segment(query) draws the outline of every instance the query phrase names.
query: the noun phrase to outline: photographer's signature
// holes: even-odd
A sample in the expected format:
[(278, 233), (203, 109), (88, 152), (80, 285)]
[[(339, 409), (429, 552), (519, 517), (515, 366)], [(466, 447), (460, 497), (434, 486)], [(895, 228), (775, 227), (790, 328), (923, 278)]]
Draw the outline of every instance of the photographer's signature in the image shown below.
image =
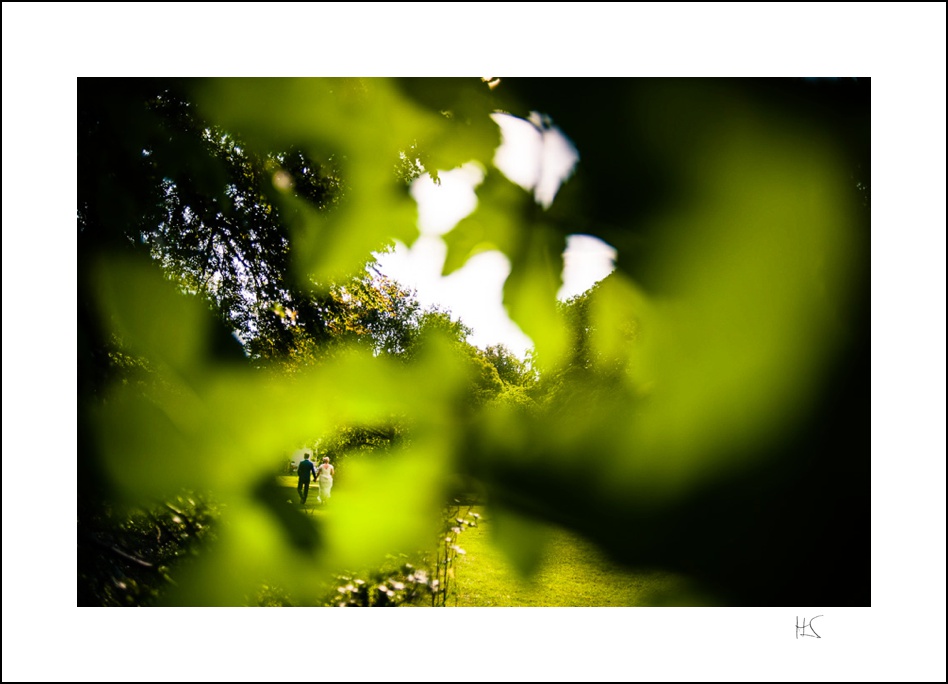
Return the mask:
[(796, 638), (805, 637), (810, 637), (821, 638), (820, 636), (813, 627), (813, 622), (818, 618), (823, 617), (822, 614), (809, 619), (808, 621), (804, 618), (801, 623), (801, 618), (797, 615), (796, 622)]

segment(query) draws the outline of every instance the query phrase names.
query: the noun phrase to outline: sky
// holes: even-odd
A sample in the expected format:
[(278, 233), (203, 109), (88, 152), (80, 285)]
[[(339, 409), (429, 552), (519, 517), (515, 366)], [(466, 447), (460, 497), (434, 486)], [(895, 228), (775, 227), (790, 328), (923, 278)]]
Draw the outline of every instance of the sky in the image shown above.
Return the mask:
[[(417, 292), (417, 297), (422, 306), (441, 305), (475, 331), (468, 340), (479, 348), (501, 343), (523, 359), (533, 343), (509, 317), (503, 305), (503, 284), (510, 272), (510, 261), (499, 251), (485, 251), (470, 258), (465, 266), (447, 276), (441, 275), (447, 249), (442, 236), (477, 207), (475, 188), (484, 180), (485, 171), (479, 164), (472, 162), (450, 171), (439, 170), (440, 185), (436, 185), (426, 173), (413, 182), (411, 194), (418, 204), (420, 236), (411, 247), (397, 242), (394, 251), (378, 256), (382, 272)], [(534, 196), (536, 202), (546, 209), (551, 206), (559, 189), (581, 163), (579, 153), (566, 135), (544, 116), (534, 112), (528, 120), (498, 113), (491, 116), (501, 129), (501, 141), (492, 162), (502, 173)], [(557, 295), (561, 301), (583, 292), (614, 270), (616, 250), (597, 238), (587, 235), (570, 235), (564, 245), (563, 284)]]

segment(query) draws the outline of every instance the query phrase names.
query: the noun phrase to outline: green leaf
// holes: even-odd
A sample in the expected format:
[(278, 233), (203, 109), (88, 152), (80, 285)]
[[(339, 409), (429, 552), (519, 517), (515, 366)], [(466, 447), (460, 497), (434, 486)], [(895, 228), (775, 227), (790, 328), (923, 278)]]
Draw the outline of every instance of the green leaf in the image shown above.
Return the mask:
[(492, 507), (488, 528), (495, 543), (522, 578), (529, 579), (541, 565), (549, 538), (549, 528), (543, 524), (503, 507)]
[(184, 295), (172, 282), (165, 278), (153, 263), (115, 256), (100, 261), (96, 269), (99, 309), (105, 329), (113, 331), (127, 348), (163, 364), (179, 373), (190, 374), (197, 373), (207, 356), (211, 317), (207, 307), (196, 297)]

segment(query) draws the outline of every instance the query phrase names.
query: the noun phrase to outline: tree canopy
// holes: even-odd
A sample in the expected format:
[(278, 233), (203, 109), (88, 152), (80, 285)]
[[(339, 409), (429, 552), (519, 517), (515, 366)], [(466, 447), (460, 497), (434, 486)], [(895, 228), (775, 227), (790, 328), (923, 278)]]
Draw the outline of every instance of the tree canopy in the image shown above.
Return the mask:
[[(864, 80), (504, 79), (498, 84), (472, 79), (79, 79), (79, 524), (91, 552), (80, 558), (80, 602), (105, 602), (84, 578), (102, 574), (101, 553), (119, 557), (102, 522), (116, 511), (165, 502), (190, 540), (205, 518), (204, 496), (219, 513), (212, 540), (154, 600), (171, 605), (241, 605), (263, 581), (281, 583), (304, 600), (317, 600), (307, 576), (365, 564), (426, 542), (459, 482), (477, 490), (498, 519), (497, 542), (526, 574), (543, 552), (538, 524), (552, 522), (582, 533), (623, 564), (683, 572), (714, 602), (729, 605), (869, 605), (868, 292), (869, 83)], [(512, 263), (504, 289), (504, 306), (536, 346), (528, 363), (501, 347), (477, 349), (465, 341), (470, 330), (444, 310), (422, 308), (410, 292), (372, 268), (375, 252), (418, 237), (417, 210), (408, 188), (418, 174), (444, 172), (473, 160), (486, 171), (476, 210), (445, 235), (448, 273), (484, 249), (499, 249)], [(581, 161), (548, 208), (496, 168), (497, 111), (555, 126), (571, 139)], [(368, 445), (379, 457), (351, 459), (346, 492), (329, 518), (313, 521), (273, 495), (273, 471), (296, 446), (318, 440), (347, 452)], [(564, 304), (556, 302), (567, 235), (594, 234), (618, 249), (617, 270), (590, 291)], [(801, 554), (821, 557), (821, 572), (798, 577)], [(200, 492), (184, 512), (182, 492)]]

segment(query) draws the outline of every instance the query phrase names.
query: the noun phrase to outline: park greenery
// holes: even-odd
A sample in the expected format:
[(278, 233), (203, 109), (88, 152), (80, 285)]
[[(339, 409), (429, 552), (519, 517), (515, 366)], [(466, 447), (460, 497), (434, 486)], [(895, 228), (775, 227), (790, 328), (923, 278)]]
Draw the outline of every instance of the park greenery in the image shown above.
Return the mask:
[[(78, 85), (78, 605), (450, 605), (448, 592), (468, 534), (496, 550), (524, 581), (536, 577), (565, 539), (589, 549), (622, 576), (680, 578), (689, 589), (660, 603), (703, 601), (723, 605), (869, 605), (868, 292), (869, 198), (869, 83), (858, 79), (80, 79)], [(472, 330), (445, 308), (421, 306), (415, 294), (381, 272), (375, 256), (399, 241), (410, 245), (419, 235), (410, 184), (474, 161), (485, 171), (476, 209), (445, 235), (448, 274), (483, 250), (500, 250), (511, 263), (503, 304), (535, 346), (524, 359), (500, 345), (480, 349), (467, 341)], [(505, 176), (492, 162), (500, 139), (496, 111), (532, 120), (541, 135), (558, 126), (579, 151), (580, 163), (549, 206)], [(585, 294), (557, 302), (566, 237), (593, 234), (618, 249), (617, 269)], [(317, 511), (299, 506), (280, 477), (288, 456), (303, 445), (331, 456), (340, 473), (331, 504)], [(477, 594), (476, 579), (454, 589), (453, 598)]]

